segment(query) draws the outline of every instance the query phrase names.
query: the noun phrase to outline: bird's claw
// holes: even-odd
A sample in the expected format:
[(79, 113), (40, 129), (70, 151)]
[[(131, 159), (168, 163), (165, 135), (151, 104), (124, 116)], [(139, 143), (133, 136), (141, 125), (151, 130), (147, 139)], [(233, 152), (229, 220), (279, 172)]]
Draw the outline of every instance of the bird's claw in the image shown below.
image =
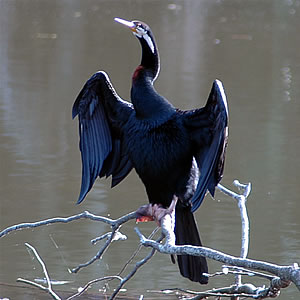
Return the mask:
[(155, 220), (159, 227), (161, 225), (161, 221), (164, 216), (168, 214), (172, 214), (172, 213), (175, 208), (177, 201), (177, 197), (174, 197), (169, 207), (165, 209), (162, 205), (158, 204), (149, 204), (141, 206), (136, 212), (136, 222), (144, 222), (153, 221)]

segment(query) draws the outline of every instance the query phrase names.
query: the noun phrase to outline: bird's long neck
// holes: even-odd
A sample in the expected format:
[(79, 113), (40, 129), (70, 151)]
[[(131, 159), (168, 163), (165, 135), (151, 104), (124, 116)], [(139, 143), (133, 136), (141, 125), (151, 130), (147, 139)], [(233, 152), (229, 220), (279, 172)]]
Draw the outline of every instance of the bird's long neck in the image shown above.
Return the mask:
[(153, 84), (158, 75), (160, 67), (159, 55), (154, 39), (148, 40), (141, 38), (140, 41), (142, 49), (142, 57), (140, 65), (136, 69), (133, 75), (132, 80), (131, 99), (136, 111), (136, 114), (140, 117), (144, 119), (157, 119), (155, 120), (166, 118), (172, 114), (176, 110), (165, 98), (158, 94), (154, 88)]
[(159, 73), (160, 65), (160, 60), (158, 51), (154, 38), (148, 36), (147, 39), (141, 38), (143, 39), (139, 39), (141, 45), (142, 51), (142, 55), (141, 62), (140, 66), (142, 66), (146, 71), (147, 69), (147, 75), (152, 82), (154, 82), (157, 77)]

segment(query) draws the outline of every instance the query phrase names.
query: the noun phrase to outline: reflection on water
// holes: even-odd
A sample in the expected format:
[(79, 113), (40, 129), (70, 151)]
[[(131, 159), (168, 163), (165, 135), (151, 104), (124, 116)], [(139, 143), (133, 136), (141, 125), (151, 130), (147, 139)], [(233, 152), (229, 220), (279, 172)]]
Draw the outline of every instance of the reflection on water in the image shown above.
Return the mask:
[[(21, 1), (2, 1), (0, 13), (0, 86), (1, 228), (17, 223), (58, 216), (66, 216), (86, 210), (99, 214), (115, 217), (133, 210), (147, 201), (143, 187), (134, 172), (116, 188), (111, 191), (109, 181), (99, 181), (81, 206), (74, 205), (79, 192), (81, 171), (77, 132), (77, 121), (71, 121), (71, 107), (76, 96), (86, 79), (100, 68), (107, 71), (120, 95), (125, 98), (129, 97), (131, 75), (140, 58), (140, 46), (131, 34), (112, 21), (114, 17), (143, 20), (150, 24), (157, 39), (162, 61), (162, 70), (156, 85), (157, 89), (177, 106), (183, 109), (198, 107), (204, 104), (213, 79), (218, 78), (224, 82), (229, 102), (230, 118), (230, 139), (223, 184), (230, 185), (234, 178), (253, 182), (253, 191), (248, 203), (251, 226), (250, 257), (285, 264), (293, 263), (300, 258), (299, 186), (298, 180), (300, 137), (299, 101), (300, 61), (300, 37), (298, 33), (300, 1), (253, 1), (247, 3), (236, 0), (224, 1), (104, 1), (53, 1), (43, 2), (31, 0), (25, 3)], [(130, 256), (138, 241), (132, 229), (133, 223), (124, 226), (123, 231), (130, 239), (112, 247), (102, 260), (75, 275), (67, 273), (69, 269), (93, 256), (99, 247), (89, 245), (90, 239), (109, 230), (106, 225), (84, 221), (13, 233), (1, 240), (0, 282), (14, 283), (17, 277), (39, 278), (43, 276), (37, 263), (25, 249), (24, 242), (33, 244), (47, 263), (52, 279), (73, 281), (65, 289), (70, 290), (94, 278), (109, 274), (115, 274)], [(208, 198), (196, 214), (204, 245), (238, 255), (240, 243), (240, 223), (238, 211), (233, 201), (218, 193), (215, 200)], [(191, 289), (200, 287), (181, 278), (176, 267), (171, 264), (168, 257), (157, 254), (127, 287), (131, 290), (170, 288), (178, 286)], [(297, 290), (293, 287), (282, 293), (281, 299), (297, 299)], [(150, 233), (154, 224), (142, 224), (141, 229)], [(210, 262), (211, 271), (220, 266), (216, 263)], [(225, 279), (222, 284), (230, 284)], [(212, 281), (210, 286), (217, 285)]]

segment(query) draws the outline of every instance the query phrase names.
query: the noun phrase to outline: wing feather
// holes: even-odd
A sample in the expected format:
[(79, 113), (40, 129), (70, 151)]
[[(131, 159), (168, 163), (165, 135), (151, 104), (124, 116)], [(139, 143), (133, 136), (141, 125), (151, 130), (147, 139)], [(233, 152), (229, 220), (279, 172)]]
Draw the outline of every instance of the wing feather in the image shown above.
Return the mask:
[(228, 133), (228, 111), (226, 98), (222, 83), (218, 80), (215, 80), (212, 87), (208, 100), (205, 107), (189, 114), (187, 120), (187, 126), (190, 128), (192, 140), (194, 141), (196, 150), (194, 154), (198, 167), (200, 171), (200, 175), (195, 192), (191, 200), (192, 206), (192, 212), (194, 212), (201, 204), (207, 191), (209, 191), (213, 197), (214, 196), (215, 188), (221, 179), (223, 174), (225, 155), (227, 145)]
[[(114, 174), (118, 175), (118, 184), (131, 171), (132, 165), (126, 153), (125, 147), (121, 147), (122, 141), (122, 127), (129, 117), (133, 110), (132, 105), (119, 97), (113, 88), (106, 73), (102, 72), (97, 72), (88, 80), (79, 94), (74, 104), (72, 114), (74, 119), (78, 114), (79, 122), (80, 149), (82, 161), (82, 180), (80, 193), (78, 203), (82, 202), (88, 192), (89, 192), (98, 176), (100, 177), (113, 175), (114, 181)], [(119, 165), (122, 160), (126, 160), (126, 164)]]

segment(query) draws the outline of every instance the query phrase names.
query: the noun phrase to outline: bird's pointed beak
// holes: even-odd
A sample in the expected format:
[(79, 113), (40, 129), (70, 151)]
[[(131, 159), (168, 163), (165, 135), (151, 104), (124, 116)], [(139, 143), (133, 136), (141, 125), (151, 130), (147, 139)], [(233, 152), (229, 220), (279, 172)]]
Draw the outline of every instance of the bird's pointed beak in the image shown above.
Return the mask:
[(122, 19), (118, 18), (114, 18), (115, 21), (124, 25), (128, 27), (134, 32), (136, 32), (136, 27), (135, 23), (131, 22), (133, 21), (129, 21)]

